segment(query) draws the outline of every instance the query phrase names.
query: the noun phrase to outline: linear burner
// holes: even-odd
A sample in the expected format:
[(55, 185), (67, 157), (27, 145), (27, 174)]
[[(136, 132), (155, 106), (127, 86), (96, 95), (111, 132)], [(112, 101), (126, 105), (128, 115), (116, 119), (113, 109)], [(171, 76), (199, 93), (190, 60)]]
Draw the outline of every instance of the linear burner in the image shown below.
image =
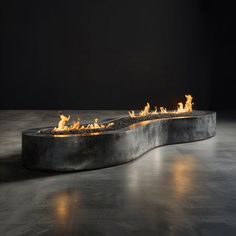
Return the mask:
[(105, 122), (99, 123), (97, 117), (93, 123), (82, 124), (79, 118), (70, 125), (67, 124), (71, 117), (60, 113), (60, 119), (57, 127), (38, 128), (27, 130), (22, 133), (22, 160), (25, 167), (33, 169), (41, 169), (61, 171), (69, 171), (91, 169), (99, 168), (116, 165), (130, 161), (138, 157), (152, 148), (167, 144), (187, 142), (195, 141), (209, 138), (215, 135), (216, 121), (216, 112), (192, 110), (192, 104), (193, 97), (190, 95), (185, 95), (186, 99), (185, 104), (179, 102), (176, 110), (168, 111), (165, 107), (161, 107), (159, 112), (156, 106), (152, 111), (149, 102), (144, 107), (144, 109), (137, 113), (134, 111), (129, 111), (128, 115), (111, 119), (107, 118)]
[(37, 169), (63, 171), (70, 171), (101, 168), (121, 164), (135, 159), (147, 151), (159, 146), (170, 144), (188, 142), (206, 139), (215, 135), (216, 121), (216, 113), (208, 111), (192, 111), (187, 113), (171, 114), (166, 113), (160, 114), (150, 114), (143, 116), (134, 116), (136, 117), (127, 116), (119, 117), (104, 123), (115, 123), (110, 128), (92, 129), (85, 129), (70, 131), (66, 130), (54, 133), (53, 128), (39, 128), (27, 130), (22, 133), (22, 161), (24, 166), (31, 169)]

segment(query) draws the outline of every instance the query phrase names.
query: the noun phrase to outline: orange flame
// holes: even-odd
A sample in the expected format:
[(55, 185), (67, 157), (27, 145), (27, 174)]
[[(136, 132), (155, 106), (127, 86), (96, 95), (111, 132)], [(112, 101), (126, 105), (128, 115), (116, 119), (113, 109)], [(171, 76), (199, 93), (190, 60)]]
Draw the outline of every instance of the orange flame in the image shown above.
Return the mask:
[(160, 107), (160, 112), (161, 114), (168, 113), (167, 109), (163, 107)]
[(99, 125), (97, 117), (94, 122), (86, 125), (83, 125), (81, 126), (79, 117), (78, 120), (69, 126), (66, 126), (66, 122), (68, 122), (70, 118), (70, 115), (67, 117), (61, 113), (60, 116), (60, 120), (58, 124), (58, 127), (56, 127), (52, 130), (57, 132), (60, 131), (67, 131), (78, 130), (95, 129), (101, 129), (108, 128), (114, 125), (113, 121), (107, 124), (100, 124)]
[(189, 112), (192, 112), (192, 108), (193, 102), (192, 104), (193, 97), (190, 95), (185, 95), (186, 99), (185, 105), (183, 107), (183, 103), (180, 102), (179, 104), (178, 102), (177, 113)]
[(144, 108), (144, 109), (140, 111), (138, 115), (136, 115), (134, 111), (129, 111), (129, 114), (131, 118), (136, 117), (146, 116), (150, 114), (151, 114), (150, 109), (150, 105), (147, 101), (147, 103)]
[(193, 97), (190, 95), (185, 95), (186, 99), (185, 105), (184, 106), (182, 102), (178, 103), (177, 111), (166, 111), (168, 110), (164, 107), (160, 107), (160, 112), (157, 112), (157, 107), (155, 107), (155, 110), (151, 112), (150, 109), (150, 103), (149, 105), (148, 101), (143, 110), (141, 110), (137, 115), (133, 110), (128, 112), (131, 118), (140, 117), (156, 114), (179, 113), (181, 113), (192, 112), (192, 108), (193, 102), (192, 104)]
[(55, 126), (54, 131), (64, 131), (69, 129), (68, 126), (65, 125), (67, 121), (68, 122), (70, 119), (70, 114), (68, 117), (64, 116), (61, 112), (60, 114), (60, 120), (58, 124), (58, 127), (56, 127)]
[[(150, 104), (147, 102), (143, 110), (136, 114), (133, 110), (128, 112), (131, 118), (142, 117), (150, 115), (158, 114), (177, 113), (183, 113), (192, 112), (192, 108), (193, 102), (192, 104), (193, 97), (190, 95), (185, 95), (186, 99), (185, 105), (184, 106), (182, 102), (179, 102), (177, 107), (177, 111), (169, 111), (164, 107), (160, 107), (160, 112), (157, 111), (157, 107), (155, 105), (155, 110), (153, 111), (150, 110)], [(70, 119), (70, 114), (68, 117), (60, 113), (60, 120), (57, 127), (56, 127), (52, 130), (56, 132), (61, 131), (81, 130), (92, 129), (105, 129), (110, 127), (114, 125), (114, 123), (112, 122), (105, 124), (99, 124), (97, 117), (94, 122), (86, 125), (81, 125), (79, 117), (78, 116), (78, 120), (74, 122), (70, 125), (66, 125), (66, 124)]]

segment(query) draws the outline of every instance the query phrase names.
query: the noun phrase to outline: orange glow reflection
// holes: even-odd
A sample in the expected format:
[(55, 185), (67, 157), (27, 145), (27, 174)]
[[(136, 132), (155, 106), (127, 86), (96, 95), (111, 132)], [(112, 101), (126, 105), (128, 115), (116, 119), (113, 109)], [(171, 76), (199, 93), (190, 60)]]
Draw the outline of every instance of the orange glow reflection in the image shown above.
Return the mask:
[(61, 224), (67, 224), (70, 219), (70, 217), (72, 210), (74, 213), (74, 209), (78, 208), (79, 206), (80, 201), (79, 200), (79, 195), (78, 191), (64, 191), (66, 192), (57, 193), (54, 197), (53, 195), (54, 214), (58, 222), (56, 223)]
[(141, 126), (145, 126), (150, 123), (154, 121), (148, 120), (144, 121), (143, 121), (136, 123), (135, 123), (129, 126), (129, 129), (136, 129), (136, 128)]
[(93, 132), (89, 133), (86, 133), (82, 134), (84, 133), (78, 134), (57, 134), (53, 135), (53, 137), (58, 138), (62, 138), (72, 136), (97, 136), (103, 134), (103, 132)]
[(68, 217), (69, 209), (68, 210), (69, 206), (69, 199), (67, 194), (63, 194), (59, 195), (56, 199), (55, 204), (56, 202), (56, 213), (57, 217), (60, 222), (64, 222)]
[(194, 171), (195, 167), (195, 160), (193, 157), (189, 156), (185, 156), (184, 158), (177, 158), (174, 162), (172, 167), (173, 179), (172, 178), (173, 181), (174, 191), (177, 196), (181, 197), (188, 193), (191, 189), (193, 184)]

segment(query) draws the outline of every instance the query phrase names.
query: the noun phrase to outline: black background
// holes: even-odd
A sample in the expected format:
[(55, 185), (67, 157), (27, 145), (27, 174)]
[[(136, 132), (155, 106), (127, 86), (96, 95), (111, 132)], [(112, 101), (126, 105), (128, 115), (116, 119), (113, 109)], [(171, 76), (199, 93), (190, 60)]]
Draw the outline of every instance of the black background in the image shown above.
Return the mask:
[(233, 99), (236, 87), (232, 84), (236, 74), (235, 65), (236, 46), (234, 33), (236, 20), (235, 9), (231, 3), (226, 1), (217, 2), (213, 1), (170, 0), (102, 1), (79, 0), (69, 1), (11, 1), (1, 0), (1, 33), (0, 76), (1, 80), (0, 109), (133, 109), (140, 108), (148, 101), (153, 105), (164, 105), (168, 108), (174, 108), (179, 100), (184, 100), (184, 94), (191, 93), (194, 97), (195, 109), (236, 109), (236, 103)]

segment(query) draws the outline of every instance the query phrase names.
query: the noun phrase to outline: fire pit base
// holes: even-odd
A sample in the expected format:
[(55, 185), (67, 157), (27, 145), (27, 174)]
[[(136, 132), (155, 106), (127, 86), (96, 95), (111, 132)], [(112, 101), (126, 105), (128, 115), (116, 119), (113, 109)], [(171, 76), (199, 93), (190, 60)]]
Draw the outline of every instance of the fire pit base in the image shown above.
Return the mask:
[(121, 129), (98, 133), (94, 133), (83, 135), (53, 135), (43, 134), (39, 132), (42, 129), (30, 129), (22, 133), (22, 161), (25, 168), (46, 170), (65, 171), (72, 171), (93, 169), (112, 166), (128, 162), (135, 159), (146, 152), (156, 147), (168, 144), (172, 144), (196, 141), (206, 139), (215, 135), (216, 121), (216, 112), (200, 112), (201, 115), (181, 116), (171, 118), (159, 119), (143, 121)]

